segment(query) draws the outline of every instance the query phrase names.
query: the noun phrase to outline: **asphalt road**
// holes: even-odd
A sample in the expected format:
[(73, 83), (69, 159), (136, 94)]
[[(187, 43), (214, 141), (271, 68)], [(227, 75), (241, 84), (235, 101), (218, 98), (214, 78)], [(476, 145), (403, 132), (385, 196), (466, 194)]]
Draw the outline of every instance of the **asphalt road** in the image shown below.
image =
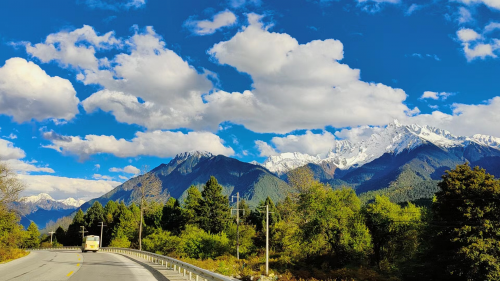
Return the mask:
[(109, 253), (100, 252), (96, 253), (91, 252), (85, 253), (78, 251), (54, 251), (33, 251), (27, 256), (4, 264), (0, 264), (0, 281), (14, 280), (15, 281), (48, 281), (59, 280), (80, 281), (84, 280), (97, 281), (101, 280), (118, 281), (130, 281), (134, 280), (141, 281), (157, 280), (150, 271), (132, 260), (120, 255)]

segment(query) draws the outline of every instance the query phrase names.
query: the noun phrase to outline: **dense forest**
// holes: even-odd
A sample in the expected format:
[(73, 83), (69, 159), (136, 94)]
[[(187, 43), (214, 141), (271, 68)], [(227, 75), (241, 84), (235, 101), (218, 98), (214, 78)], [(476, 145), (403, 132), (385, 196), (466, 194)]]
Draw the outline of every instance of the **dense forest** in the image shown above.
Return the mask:
[[(240, 203), (239, 240), (240, 260), (236, 258), (237, 225), (235, 217), (236, 207), (222, 192), (222, 188), (213, 176), (209, 179), (201, 192), (192, 186), (184, 203), (170, 198), (166, 204), (156, 203), (152, 200), (143, 201), (142, 242), (139, 237), (141, 216), (141, 207), (135, 204), (127, 206), (122, 202), (109, 201), (104, 207), (97, 201), (86, 212), (78, 211), (67, 229), (58, 227), (53, 242), (78, 246), (81, 242), (81, 226), (85, 227), (87, 234), (100, 235), (100, 223), (104, 222), (102, 246), (139, 248), (139, 243), (144, 250), (175, 257), (210, 270), (247, 280), (265, 273), (265, 205), (269, 208), (270, 273), (281, 280), (305, 279), (342, 280), (500, 280), (500, 240), (498, 234), (500, 227), (500, 181), (479, 168), (463, 164), (444, 174), (437, 193), (428, 207), (407, 203), (395, 204), (386, 196), (375, 195), (364, 203), (351, 188), (334, 189), (316, 180), (309, 168), (297, 169), (287, 178), (294, 191), (284, 201), (275, 203), (268, 198), (251, 211), (243, 199)], [(0, 233), (6, 232), (0, 224)], [(18, 247), (28, 247), (25, 242)]]

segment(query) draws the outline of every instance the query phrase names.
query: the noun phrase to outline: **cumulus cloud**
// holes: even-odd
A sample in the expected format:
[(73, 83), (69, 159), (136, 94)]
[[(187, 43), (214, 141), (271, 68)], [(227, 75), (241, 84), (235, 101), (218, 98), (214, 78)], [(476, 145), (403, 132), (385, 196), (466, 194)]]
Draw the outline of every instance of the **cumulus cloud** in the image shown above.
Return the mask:
[(108, 170), (111, 172), (122, 172), (124, 173), (137, 175), (140, 174), (140, 170), (137, 168), (131, 165), (129, 165), (123, 168), (119, 168), (113, 167)]
[(335, 142), (335, 137), (332, 133), (325, 131), (320, 134), (315, 134), (308, 130), (305, 134), (301, 135), (290, 135), (283, 137), (273, 137), (271, 141), (279, 152), (299, 152), (311, 155), (318, 155), (325, 156), (326, 153), (331, 150)]
[(466, 57), (469, 62), (477, 58), (484, 59), (488, 57), (496, 58), (497, 56), (494, 52), (500, 48), (500, 39), (492, 39), (482, 36), (500, 27), (500, 23), (492, 22), (485, 27), (482, 35), (471, 29), (463, 28), (457, 31), (457, 36), (463, 47), (463, 51)]
[(79, 0), (79, 2), (83, 3), (89, 7), (95, 9), (111, 10), (116, 11), (121, 9), (126, 10), (133, 9), (137, 9), (142, 7), (146, 5), (146, 0)]
[(76, 136), (61, 136), (51, 132), (44, 133), (44, 137), (53, 143), (44, 147), (53, 149), (66, 155), (78, 155), (83, 161), (92, 155), (105, 153), (114, 155), (118, 157), (133, 157), (141, 155), (162, 157), (167, 158), (172, 157), (179, 153), (194, 150), (203, 150), (208, 151), (214, 154), (221, 154), (229, 156), (235, 154), (232, 148), (224, 146), (223, 141), (217, 135), (207, 132), (191, 132), (187, 133), (166, 131), (149, 131), (147, 132), (137, 132), (135, 137), (131, 140), (117, 139), (113, 136), (106, 136), (88, 135), (83, 138)]
[(199, 20), (190, 19), (185, 22), (185, 26), (189, 28), (194, 34), (201, 35), (209, 35), (214, 33), (221, 28), (231, 26), (235, 24), (237, 20), (235, 14), (228, 10), (225, 10), (213, 16), (212, 20)]
[(338, 139), (348, 140), (354, 143), (357, 143), (367, 139), (373, 134), (377, 133), (383, 130), (383, 128), (379, 126), (358, 126), (358, 127), (342, 129), (342, 130), (336, 132), (335, 135)]
[(96, 71), (88, 69), (77, 77), (86, 84), (96, 84), (102, 86), (104, 89), (95, 93), (81, 103), (89, 113), (99, 109), (113, 114), (119, 122), (142, 125), (150, 129), (172, 129), (183, 127), (199, 129), (203, 127), (202, 114), (206, 105), (201, 96), (212, 89), (212, 84), (205, 73), (201, 74), (175, 53), (165, 47), (165, 42), (155, 32), (152, 28), (148, 27), (143, 33), (137, 33), (125, 42), (131, 50), (130, 54), (119, 53), (110, 63), (114, 66), (109, 68)]
[(444, 100), (448, 98), (449, 96), (453, 95), (453, 93), (443, 92), (439, 92), (425, 91), (421, 97), (420, 99), (427, 99), (440, 100)]
[(435, 111), (430, 114), (423, 114), (402, 120), (405, 123), (415, 123), (423, 125), (429, 125), (448, 130), (449, 131), (457, 135), (462, 135), (469, 136), (475, 134), (485, 134), (500, 137), (500, 131), (497, 126), (500, 122), (500, 115), (497, 113), (500, 112), (500, 97), (496, 97), (479, 104), (465, 104), (455, 103), (451, 105), (452, 109), (452, 114), (447, 114), (440, 111)]
[(15, 147), (13, 143), (9, 141), (2, 139), (0, 139), (0, 161), (5, 160), (16, 159), (20, 159), (26, 157), (25, 152), (21, 149), (17, 147)]
[(105, 175), (97, 174), (93, 174), (92, 178), (97, 180), (101, 180), (112, 181), (113, 179), (113, 177)]
[(475, 31), (471, 29), (467, 28), (463, 28), (457, 31), (457, 35), (460, 41), (463, 42), (467, 42), (474, 41), (482, 37)]
[[(97, 70), (99, 66), (99, 60), (95, 57), (96, 50), (108, 49), (121, 44), (119, 40), (115, 38), (113, 32), (109, 32), (101, 36), (98, 35), (91, 26), (85, 25), (82, 28), (76, 29), (70, 32), (64, 31), (48, 35), (44, 42), (33, 45), (30, 43), (25, 43), (27, 53), (45, 63), (52, 61), (57, 61), (62, 67), (68, 67)], [(101, 63), (107, 64), (105, 58)]]
[(255, 142), (256, 146), (260, 153), (260, 155), (258, 156), (265, 157), (272, 156), (280, 154), (277, 151), (267, 143), (263, 141), (259, 140), (256, 140)]
[(21, 58), (11, 58), (5, 62), (4, 66), (0, 68), (0, 114), (12, 116), (14, 120), (19, 123), (34, 119), (40, 121), (51, 118), (70, 120), (78, 113), (78, 106), (79, 100), (76, 96), (76, 92), (73, 87), (70, 81), (56, 76), (52, 77), (48, 75), (38, 65)]
[(360, 71), (338, 62), (344, 57), (342, 42), (332, 39), (312, 41), (306, 44), (300, 44), (289, 34), (269, 32), (261, 22), (261, 17), (251, 13), (248, 17), (250, 25), (244, 28), (229, 40), (215, 44), (208, 52), (220, 63), (235, 67), (238, 71), (250, 74), (254, 82), (252, 91), (237, 92), (231, 93), (219, 91), (204, 97), (209, 106), (204, 119), (216, 122), (227, 120), (244, 125), (251, 130), (259, 132), (272, 132), (285, 133), (298, 129), (314, 129), (330, 125), (337, 127), (356, 126), (362, 124), (383, 125), (400, 116), (406, 116), (411, 110), (403, 103), (407, 96), (402, 89), (394, 89), (383, 84), (367, 83), (360, 80)]
[(461, 2), (468, 5), (481, 4), (483, 4), (492, 9), (499, 10), (500, 10), (500, 0), (460, 0), (460, 2)]
[(457, 19), (456, 19), (459, 24), (462, 24), (474, 21), (471, 13), (467, 8), (463, 7), (459, 7), (459, 9), (457, 15)]
[(406, 15), (408, 16), (413, 14), (415, 12), (423, 8), (423, 5), (420, 5), (413, 3), (407, 10), (405, 14)]
[(4, 139), (0, 139), (0, 161), (6, 164), (11, 169), (19, 173), (42, 172), (50, 173), (54, 173), (54, 170), (46, 166), (42, 167), (33, 165), (36, 161), (29, 162), (20, 160), (26, 157), (25, 151), (20, 148), (15, 147), (13, 143)]
[(48, 175), (26, 175), (20, 174), (19, 178), (26, 183), (26, 190), (24, 191), (25, 195), (35, 195), (42, 192), (52, 194), (50, 195), (56, 199), (61, 199), (66, 198), (69, 196), (79, 198), (96, 198), (111, 190), (115, 187), (121, 184), (120, 182), (103, 180), (91, 180), (76, 178), (71, 178)]

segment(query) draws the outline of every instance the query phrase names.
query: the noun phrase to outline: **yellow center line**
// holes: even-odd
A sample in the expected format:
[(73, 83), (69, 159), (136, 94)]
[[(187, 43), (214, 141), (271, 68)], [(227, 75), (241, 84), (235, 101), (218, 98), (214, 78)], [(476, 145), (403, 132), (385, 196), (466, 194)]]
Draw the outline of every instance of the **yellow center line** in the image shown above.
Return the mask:
[(67, 276), (71, 276), (74, 272), (72, 270), (71, 272), (67, 274)]
[(82, 258), (78, 258), (79, 262), (81, 259)]
[(80, 263), (78, 263), (77, 266), (80, 266)]

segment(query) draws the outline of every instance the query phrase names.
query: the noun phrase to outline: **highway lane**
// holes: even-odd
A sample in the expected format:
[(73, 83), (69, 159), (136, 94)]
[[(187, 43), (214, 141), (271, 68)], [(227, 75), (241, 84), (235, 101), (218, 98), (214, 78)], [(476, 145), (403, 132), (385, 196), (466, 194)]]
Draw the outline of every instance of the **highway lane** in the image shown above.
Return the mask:
[(140, 281), (158, 280), (147, 269), (135, 262), (125, 257), (110, 253), (104, 253), (100, 252), (96, 253), (82, 253), (78, 251), (54, 251), (33, 251), (27, 256), (4, 264), (0, 264), (0, 281), (38, 281), (61, 280), (77, 281), (86, 280), (97, 281), (101, 280), (118, 281)]

